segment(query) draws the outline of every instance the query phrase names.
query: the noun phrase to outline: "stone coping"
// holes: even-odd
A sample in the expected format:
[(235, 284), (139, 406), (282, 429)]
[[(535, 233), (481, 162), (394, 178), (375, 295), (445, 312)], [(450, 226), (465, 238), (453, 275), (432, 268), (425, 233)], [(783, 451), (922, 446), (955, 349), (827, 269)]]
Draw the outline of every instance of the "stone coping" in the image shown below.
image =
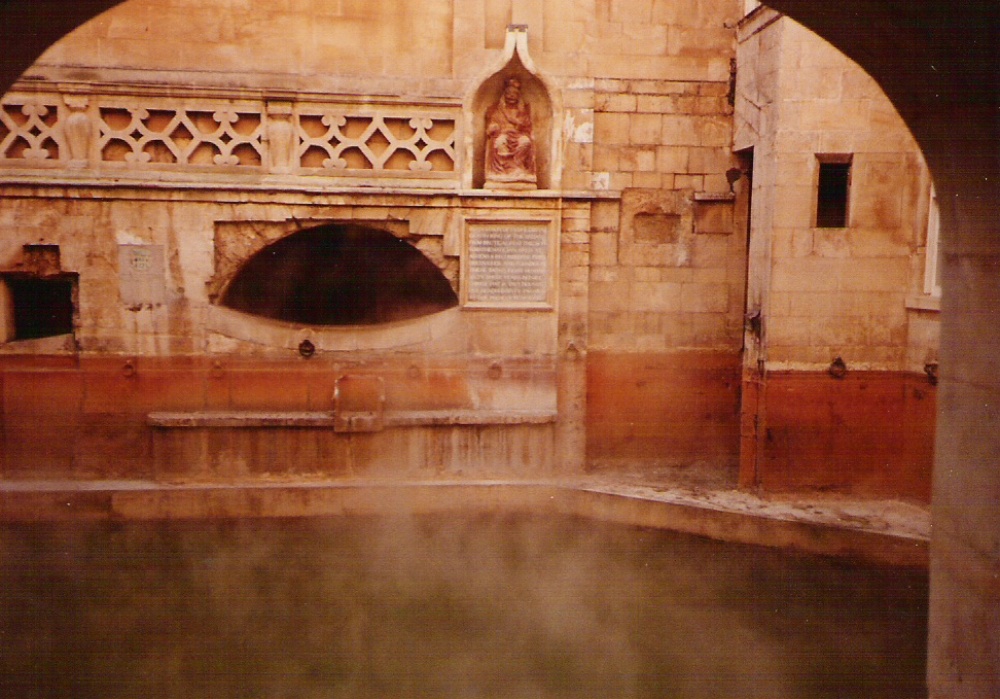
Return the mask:
[(244, 182), (245, 175), (215, 175), (198, 179), (182, 172), (118, 173), (113, 177), (97, 177), (67, 169), (31, 170), (24, 166), (18, 169), (9, 168), (0, 173), (0, 186), (33, 188), (28, 196), (39, 198), (52, 195), (38, 189), (42, 187), (62, 188), (87, 188), (111, 191), (125, 189), (140, 190), (147, 196), (156, 191), (167, 192), (187, 190), (232, 194), (229, 200), (243, 203), (248, 193), (259, 193), (276, 196), (298, 194), (310, 194), (326, 196), (394, 196), (427, 199), (433, 197), (453, 197), (465, 200), (486, 199), (515, 200), (577, 200), (582, 201), (619, 200), (623, 194), (618, 189), (563, 189), (507, 190), (472, 189), (456, 185), (447, 187), (435, 182), (417, 186), (402, 186), (380, 179), (362, 180), (354, 184), (330, 182), (330, 176), (314, 175), (261, 175)]
[[(155, 412), (147, 414), (147, 425), (159, 428), (328, 428), (337, 425), (337, 414), (333, 411), (194, 411), (190, 412)], [(467, 410), (427, 410), (423, 411), (388, 411), (380, 414), (382, 425), (386, 427), (486, 425), (548, 424), (557, 421), (557, 413), (553, 411)]]
[(913, 310), (940, 312), (941, 308), (941, 300), (940, 296), (934, 296), (927, 294), (917, 294), (906, 297), (906, 308)]
[(11, 522), (83, 520), (101, 521), (221, 518), (431, 514), (437, 512), (474, 511), (573, 515), (633, 526), (668, 529), (730, 542), (765, 546), (891, 565), (926, 567), (929, 561), (929, 514), (925, 508), (896, 502), (844, 499), (766, 498), (741, 491), (700, 491), (696, 489), (604, 483), (582, 479), (575, 481), (515, 481), (511, 480), (394, 482), (373, 480), (313, 481), (259, 481), (244, 483), (158, 483), (147, 481), (0, 481), (0, 521)]

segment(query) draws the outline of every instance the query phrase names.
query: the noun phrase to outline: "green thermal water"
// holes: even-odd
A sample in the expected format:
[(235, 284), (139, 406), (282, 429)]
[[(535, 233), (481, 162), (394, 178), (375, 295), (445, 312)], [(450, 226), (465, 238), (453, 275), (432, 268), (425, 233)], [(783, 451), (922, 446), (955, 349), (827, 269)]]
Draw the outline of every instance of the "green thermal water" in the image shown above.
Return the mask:
[(259, 699), (477, 697), (833, 698), (888, 699), (925, 696), (927, 572), (887, 568), (715, 542), (690, 536), (563, 517), (439, 515), (426, 517), (276, 519), (118, 524), (9, 524), (0, 526), (0, 697), (78, 699)]

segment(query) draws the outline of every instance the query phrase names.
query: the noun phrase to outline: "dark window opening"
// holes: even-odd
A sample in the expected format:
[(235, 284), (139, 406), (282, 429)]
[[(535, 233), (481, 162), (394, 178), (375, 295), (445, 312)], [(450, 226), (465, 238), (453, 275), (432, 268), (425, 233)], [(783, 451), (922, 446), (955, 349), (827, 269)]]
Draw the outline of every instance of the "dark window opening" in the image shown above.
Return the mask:
[(64, 276), (57, 278), (41, 278), (30, 276), (17, 276), (5, 275), (4, 280), (10, 292), (13, 307), (14, 327), (14, 340), (23, 340), (49, 337), (72, 333), (74, 312), (73, 295), (75, 280)]
[(332, 326), (377, 324), (414, 318), (444, 310), (458, 304), (457, 295), (438, 267), (414, 247), (385, 231), (350, 225), (328, 225), (295, 233), (268, 246), (251, 257), (237, 273), (223, 294), (221, 305), (240, 311), (286, 322)]
[(851, 171), (851, 161), (830, 162), (820, 161), (819, 166), (816, 224), (817, 227), (832, 228), (846, 227), (848, 219), (848, 206)]

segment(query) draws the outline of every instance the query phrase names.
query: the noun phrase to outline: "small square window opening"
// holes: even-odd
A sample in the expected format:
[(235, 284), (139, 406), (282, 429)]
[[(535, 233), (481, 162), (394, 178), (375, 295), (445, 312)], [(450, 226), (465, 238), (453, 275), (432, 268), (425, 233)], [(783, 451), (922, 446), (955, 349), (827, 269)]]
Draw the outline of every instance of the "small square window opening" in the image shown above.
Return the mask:
[(851, 161), (840, 161), (834, 162), (821, 160), (819, 164), (819, 172), (817, 192), (816, 221), (816, 227), (825, 228), (841, 228), (848, 226), (848, 208), (851, 173)]
[(12, 298), (14, 325), (14, 340), (34, 339), (73, 333), (73, 289), (74, 283), (72, 279), (60, 278), (51, 279), (26, 277), (14, 278), (8, 277), (4, 280)]

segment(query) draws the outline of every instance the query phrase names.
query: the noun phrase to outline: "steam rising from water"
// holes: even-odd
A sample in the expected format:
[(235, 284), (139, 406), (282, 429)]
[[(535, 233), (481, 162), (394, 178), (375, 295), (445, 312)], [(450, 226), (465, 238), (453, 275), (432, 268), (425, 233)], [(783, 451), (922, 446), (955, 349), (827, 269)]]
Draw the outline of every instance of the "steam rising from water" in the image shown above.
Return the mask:
[(340, 518), (106, 525), (5, 525), (0, 535), (0, 697), (227, 699), (231, 697), (298, 699), (354, 697), (757, 697), (918, 696), (923, 690), (926, 623), (926, 574), (911, 571), (868, 569), (676, 535), (553, 516), (439, 515), (432, 517)]

